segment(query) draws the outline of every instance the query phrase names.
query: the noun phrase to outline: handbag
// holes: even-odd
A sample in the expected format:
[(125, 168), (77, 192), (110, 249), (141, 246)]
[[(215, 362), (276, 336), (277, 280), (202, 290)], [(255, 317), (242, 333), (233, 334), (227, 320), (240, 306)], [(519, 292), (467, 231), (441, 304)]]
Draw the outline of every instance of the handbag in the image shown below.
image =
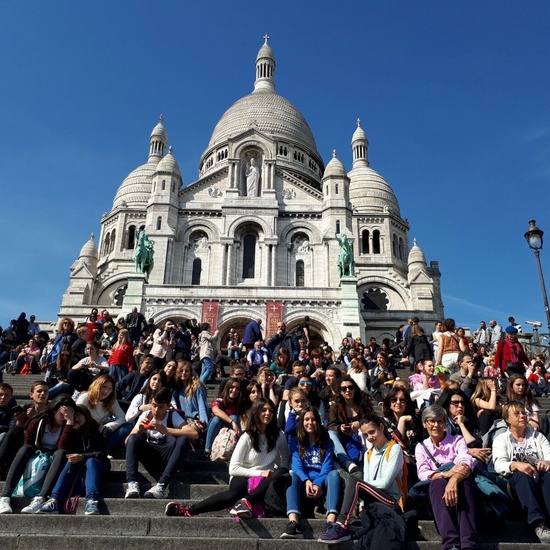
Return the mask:
[(32, 458), (28, 462), (21, 478), (17, 484), (12, 494), (13, 497), (33, 497), (38, 496), (41, 490), (44, 480), (54, 458), (50, 454), (42, 452), (38, 450)]
[(229, 461), (237, 443), (237, 435), (232, 429), (225, 427), (220, 430), (213, 442), (210, 458), (212, 461), (220, 460), (225, 461)]

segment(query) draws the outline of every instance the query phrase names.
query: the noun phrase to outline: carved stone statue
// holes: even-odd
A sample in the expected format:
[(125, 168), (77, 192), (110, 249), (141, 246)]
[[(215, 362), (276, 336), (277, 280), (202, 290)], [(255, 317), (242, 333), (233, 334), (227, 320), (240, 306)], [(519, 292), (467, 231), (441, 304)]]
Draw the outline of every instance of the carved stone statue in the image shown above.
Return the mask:
[(341, 277), (352, 277), (355, 275), (354, 270), (354, 258), (353, 245), (344, 233), (341, 237), (337, 234), (334, 236), (339, 243), (341, 248), (338, 258), (337, 265), (340, 278)]
[(149, 277), (154, 265), (154, 241), (151, 241), (145, 231), (141, 230), (138, 236), (138, 240), (135, 252), (133, 257), (137, 273), (144, 273), (146, 282), (148, 282)]
[(246, 178), (246, 194), (250, 197), (254, 197), (258, 195), (258, 187), (260, 176), (259, 167), (256, 166), (256, 161), (253, 156), (248, 164), (247, 162), (245, 174)]

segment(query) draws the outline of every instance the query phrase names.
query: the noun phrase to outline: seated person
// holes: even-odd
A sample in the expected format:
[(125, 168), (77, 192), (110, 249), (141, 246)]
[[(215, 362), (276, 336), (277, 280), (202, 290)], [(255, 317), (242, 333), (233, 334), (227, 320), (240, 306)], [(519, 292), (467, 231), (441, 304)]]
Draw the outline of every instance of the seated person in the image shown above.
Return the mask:
[(529, 426), (527, 413), (523, 404), (517, 401), (511, 401), (503, 406), (502, 416), (508, 427), (507, 431), (496, 436), (493, 442), (493, 459), (495, 471), (508, 479), (509, 484), (521, 507), (522, 512), (526, 518), (528, 523), (542, 543), (550, 543), (550, 529), (548, 522), (550, 507), (550, 444), (544, 435)]
[(13, 395), (13, 389), (11, 385), (6, 383), (0, 383), (0, 445), (6, 436), (8, 431), (15, 426), (16, 419), (14, 410), (17, 405), (17, 403)]
[[(472, 474), (476, 462), (469, 452), (464, 438), (459, 435), (451, 435), (446, 433), (447, 412), (442, 407), (433, 405), (423, 409), (422, 420), (429, 437), (417, 445), (415, 451), (419, 481), (431, 480), (429, 487), (429, 499), (437, 528), (442, 538), (441, 549), (446, 550), (457, 548), (464, 550), (473, 550), (476, 545), (477, 536), (476, 515), (476, 504), (474, 492), (475, 483)], [(440, 471), (441, 466), (454, 463), (448, 471)]]
[(300, 518), (305, 503), (309, 501), (311, 510), (316, 501), (323, 500), (326, 495), (326, 512), (327, 522), (331, 523), (335, 521), (340, 502), (341, 490), (341, 480), (337, 470), (333, 470), (333, 452), (334, 446), (321, 422), (319, 414), (315, 407), (308, 406), (301, 411), (299, 417), (296, 437), (290, 438), (289, 449), (291, 456), (291, 483), (287, 490), (287, 515), (289, 520), (286, 529), (281, 538), (294, 538), (303, 536)]
[(412, 387), (411, 397), (416, 403), (419, 409), (428, 404), (433, 404), (434, 398), (441, 393), (441, 386), (439, 378), (434, 373), (435, 368), (432, 359), (424, 359), (416, 363), (416, 368), (417, 372), (409, 377), (409, 381)]
[(241, 384), (241, 391), (244, 391), (249, 382), (246, 378), (246, 370), (242, 363), (238, 361), (231, 361), (230, 365), (230, 369), (229, 378), (224, 379), (220, 384), (218, 390), (218, 397), (222, 397), (221, 396), (226, 385), (230, 380), (238, 380)]
[(139, 365), (139, 370), (135, 370), (125, 376), (117, 383), (116, 388), (117, 397), (123, 407), (127, 408), (132, 400), (141, 390), (146, 381), (149, 377), (153, 369), (153, 358), (149, 353), (141, 357)]
[(144, 498), (166, 498), (168, 486), (173, 475), (182, 464), (184, 451), (189, 440), (197, 440), (198, 432), (190, 425), (175, 411), (169, 411), (171, 396), (170, 391), (166, 388), (162, 388), (153, 394), (151, 402), (151, 410), (142, 413), (126, 441), (126, 467), (127, 489), (124, 498), (140, 498), (140, 489), (138, 481), (138, 462), (140, 461), (150, 468), (158, 469), (159, 461), (164, 469), (157, 484), (152, 487), (143, 494)]
[(476, 386), (478, 377), (477, 378), (476, 366), (472, 355), (468, 352), (460, 352), (457, 361), (459, 368), (459, 370), (450, 376), (450, 380), (456, 381), (460, 384), (460, 388), (466, 395), (469, 400), (472, 396)]
[(400, 509), (399, 499), (404, 498), (404, 488), (400, 483), (404, 463), (403, 452), (400, 446), (386, 437), (384, 424), (380, 418), (373, 414), (367, 414), (360, 422), (360, 429), (362, 436), (371, 447), (365, 456), (363, 481), (352, 475), (347, 478), (342, 507), (334, 523), (329, 523), (326, 529), (320, 537), (319, 542), (331, 544), (352, 539), (348, 526), (355, 507), (360, 498), (367, 504), (373, 502), (381, 502), (396, 511)]
[(261, 349), (261, 341), (256, 341), (253, 348), (248, 352), (247, 357), (248, 369), (255, 373), (257, 373), (262, 365), (268, 362), (268, 355), (267, 351)]

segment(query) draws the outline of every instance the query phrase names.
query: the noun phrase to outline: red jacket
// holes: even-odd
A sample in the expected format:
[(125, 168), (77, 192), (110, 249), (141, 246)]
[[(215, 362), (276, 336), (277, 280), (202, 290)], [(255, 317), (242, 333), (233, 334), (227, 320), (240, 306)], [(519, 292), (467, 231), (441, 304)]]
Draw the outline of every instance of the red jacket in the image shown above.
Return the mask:
[(108, 365), (120, 365), (128, 367), (130, 373), (133, 369), (134, 363), (133, 353), (133, 349), (132, 345), (128, 344), (115, 344), (112, 350), (112, 352), (108, 359)]
[(524, 366), (529, 364), (529, 359), (526, 355), (521, 345), (517, 340), (513, 340), (509, 338), (498, 342), (498, 344), (495, 359), (495, 366), (501, 368), (504, 373), (507, 369), (507, 362), (521, 362)]

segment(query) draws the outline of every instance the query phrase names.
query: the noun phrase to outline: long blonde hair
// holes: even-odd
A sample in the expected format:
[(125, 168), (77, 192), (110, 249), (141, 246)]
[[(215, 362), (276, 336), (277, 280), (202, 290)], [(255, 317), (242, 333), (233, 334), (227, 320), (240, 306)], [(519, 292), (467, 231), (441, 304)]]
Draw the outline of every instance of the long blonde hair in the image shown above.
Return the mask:
[[(87, 391), (88, 401), (91, 407), (94, 408), (101, 402), (105, 409), (109, 411), (114, 405), (116, 401), (116, 380), (109, 374), (100, 376), (95, 380), (92, 383)], [(111, 393), (104, 401), (100, 402), (100, 387), (106, 383), (111, 383), (113, 388)]]
[[(178, 360), (177, 363), (177, 368), (175, 376), (176, 383), (180, 391), (183, 389), (186, 398), (189, 399), (193, 397), (193, 396), (202, 384), (198, 375), (193, 369), (191, 365), (188, 361)], [(181, 374), (183, 370), (186, 366), (190, 369), (190, 377), (183, 388), (183, 383), (181, 380)]]

